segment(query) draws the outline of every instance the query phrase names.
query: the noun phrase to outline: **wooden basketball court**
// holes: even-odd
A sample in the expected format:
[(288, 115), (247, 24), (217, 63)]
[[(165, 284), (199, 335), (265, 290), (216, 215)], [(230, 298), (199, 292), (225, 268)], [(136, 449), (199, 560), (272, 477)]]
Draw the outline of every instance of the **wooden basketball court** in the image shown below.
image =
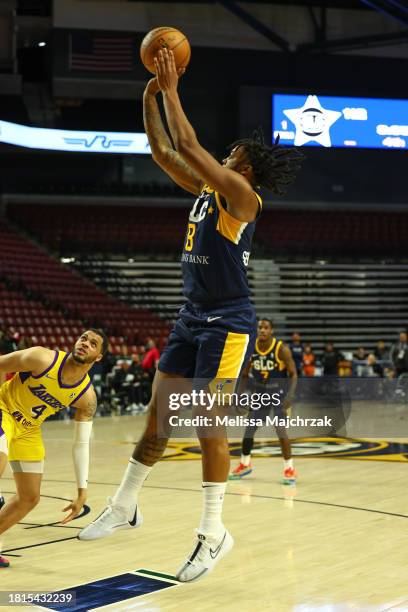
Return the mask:
[[(255, 457), (255, 471), (246, 479), (229, 483), (224, 508), (224, 522), (236, 540), (234, 549), (205, 580), (189, 585), (175, 585), (168, 578), (168, 588), (104, 606), (106, 610), (195, 611), (225, 610), (286, 612), (293, 611), (408, 610), (408, 489), (404, 453), (375, 454), (388, 443), (366, 445), (355, 443), (347, 452), (331, 453), (331, 458), (314, 454), (294, 458), (300, 477), (296, 488), (280, 485), (282, 463), (280, 457)], [(41, 503), (23, 522), (4, 535), (3, 550), (13, 566), (0, 572), (2, 590), (54, 591), (140, 570), (172, 575), (190, 551), (201, 510), (201, 480), (199, 455), (194, 441), (172, 443), (165, 458), (152, 472), (139, 499), (145, 522), (140, 529), (120, 532), (108, 539), (83, 543), (76, 539), (77, 532), (99, 513), (115, 490), (143, 425), (144, 416), (96, 419), (94, 428), (88, 504), (91, 513), (65, 526), (51, 524), (62, 518), (61, 509), (76, 491), (71, 455), (72, 423), (62, 421), (45, 423), (44, 433), (47, 455)], [(2, 483), (6, 499), (15, 489), (11, 474), (8, 470)], [(313, 443), (305, 443), (304, 447), (313, 449)]]

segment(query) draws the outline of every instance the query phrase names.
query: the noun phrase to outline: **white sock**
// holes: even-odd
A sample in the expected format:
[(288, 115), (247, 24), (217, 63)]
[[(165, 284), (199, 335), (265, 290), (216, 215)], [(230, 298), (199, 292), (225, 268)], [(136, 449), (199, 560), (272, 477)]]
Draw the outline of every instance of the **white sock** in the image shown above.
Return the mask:
[(220, 534), (224, 529), (221, 518), (224, 496), (227, 483), (209, 482), (202, 482), (203, 492), (203, 507), (199, 531), (205, 535), (216, 536)]
[(293, 470), (293, 458), (291, 458), (287, 460), (284, 459), (284, 469), (292, 468)]
[(243, 455), (242, 453), (241, 458), (241, 463), (245, 466), (249, 466), (249, 465), (251, 461), (251, 455)]
[(130, 459), (128, 465), (119, 487), (113, 497), (112, 500), (112, 504), (126, 508), (131, 508), (137, 500), (138, 494), (153, 466), (147, 466), (131, 458)]

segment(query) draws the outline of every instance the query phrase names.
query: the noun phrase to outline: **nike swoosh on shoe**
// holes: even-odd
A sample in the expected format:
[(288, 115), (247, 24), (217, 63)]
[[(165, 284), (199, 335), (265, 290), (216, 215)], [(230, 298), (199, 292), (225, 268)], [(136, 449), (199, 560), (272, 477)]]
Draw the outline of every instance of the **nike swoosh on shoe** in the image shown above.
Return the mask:
[(137, 517), (137, 507), (136, 507), (133, 519), (129, 521), (128, 520), (129, 525), (133, 526), (132, 527), (136, 525)]
[(213, 559), (215, 559), (218, 555), (224, 543), (226, 536), (226, 531), (222, 540), (216, 549), (215, 548), (214, 552), (210, 546), (210, 554)]

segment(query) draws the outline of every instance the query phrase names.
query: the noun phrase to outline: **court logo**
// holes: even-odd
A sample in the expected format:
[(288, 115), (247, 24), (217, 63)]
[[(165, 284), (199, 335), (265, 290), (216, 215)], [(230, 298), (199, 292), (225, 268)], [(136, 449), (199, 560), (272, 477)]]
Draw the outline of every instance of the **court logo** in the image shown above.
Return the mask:
[[(391, 441), (376, 441), (352, 438), (334, 437), (312, 437), (308, 438), (298, 438), (292, 440), (292, 455), (308, 458), (323, 458), (349, 459), (402, 462), (408, 462), (408, 444)], [(190, 445), (183, 442), (170, 443), (165, 460), (188, 460), (201, 458), (201, 450), (199, 445)], [(281, 448), (277, 439), (256, 442), (252, 452), (254, 457), (276, 457), (281, 455)], [(240, 441), (229, 443), (230, 456), (240, 457), (242, 449)]]
[(294, 144), (300, 146), (310, 141), (314, 141), (325, 147), (331, 147), (330, 129), (333, 124), (342, 116), (342, 112), (323, 109), (317, 96), (309, 95), (302, 107), (294, 109), (287, 109), (282, 112), (294, 123), (296, 130)]
[[(299, 440), (292, 443), (292, 454), (298, 456), (325, 455), (329, 455), (335, 453), (347, 454), (351, 451), (359, 450), (363, 450), (364, 445), (360, 441), (332, 440), (307, 440), (303, 441)], [(255, 456), (271, 456), (281, 456), (281, 450), (280, 445), (270, 444), (262, 444), (258, 443), (251, 453)]]

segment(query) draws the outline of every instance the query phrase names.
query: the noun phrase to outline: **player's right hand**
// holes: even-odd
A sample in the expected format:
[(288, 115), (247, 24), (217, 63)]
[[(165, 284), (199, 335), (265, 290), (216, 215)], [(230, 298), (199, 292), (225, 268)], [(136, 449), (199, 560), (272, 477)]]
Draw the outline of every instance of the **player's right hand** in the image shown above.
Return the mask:
[(70, 512), (70, 514), (65, 517), (60, 523), (65, 524), (71, 521), (79, 515), (85, 503), (86, 498), (80, 496), (75, 500), (73, 500), (70, 504), (63, 508), (63, 512)]

